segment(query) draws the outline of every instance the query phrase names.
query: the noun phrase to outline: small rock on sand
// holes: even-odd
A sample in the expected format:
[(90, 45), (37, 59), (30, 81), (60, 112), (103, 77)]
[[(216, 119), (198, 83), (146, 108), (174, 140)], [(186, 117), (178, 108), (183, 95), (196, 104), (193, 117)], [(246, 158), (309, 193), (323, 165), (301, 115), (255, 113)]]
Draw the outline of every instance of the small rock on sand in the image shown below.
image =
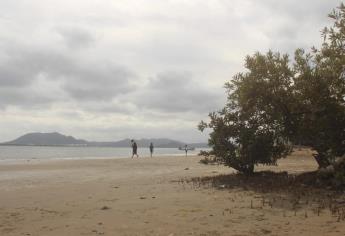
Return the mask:
[(104, 206), (100, 209), (103, 210), (108, 210), (111, 209), (107, 206)]

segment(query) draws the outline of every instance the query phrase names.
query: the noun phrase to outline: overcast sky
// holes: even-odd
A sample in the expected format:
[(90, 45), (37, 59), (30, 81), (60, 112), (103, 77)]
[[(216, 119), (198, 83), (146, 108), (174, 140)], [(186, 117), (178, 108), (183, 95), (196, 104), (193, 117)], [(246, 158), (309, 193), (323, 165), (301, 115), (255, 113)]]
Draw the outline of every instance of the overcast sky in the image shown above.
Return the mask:
[(111, 141), (126, 138), (153, 138), (166, 137), (188, 142), (207, 141), (207, 135), (199, 132), (196, 127), (200, 120), (207, 118), (208, 112), (217, 110), (224, 105), (225, 99), (223, 84), (238, 72), (243, 71), (244, 57), (257, 51), (264, 52), (270, 49), (291, 53), (297, 48), (308, 48), (321, 43), (320, 30), (331, 23), (326, 15), (341, 2), (334, 0), (152, 0), (0, 0), (0, 142), (10, 140), (28, 132), (57, 132), (93, 141)]

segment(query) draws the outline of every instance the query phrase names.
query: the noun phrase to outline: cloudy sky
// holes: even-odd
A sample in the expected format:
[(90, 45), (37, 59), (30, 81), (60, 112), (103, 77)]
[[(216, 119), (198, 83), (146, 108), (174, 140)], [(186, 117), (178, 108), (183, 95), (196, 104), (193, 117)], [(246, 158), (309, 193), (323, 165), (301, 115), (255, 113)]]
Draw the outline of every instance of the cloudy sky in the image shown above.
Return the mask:
[(208, 112), (221, 108), (225, 101), (223, 84), (236, 73), (243, 70), (244, 57), (257, 51), (265, 52), (269, 49), (290, 53), (296, 48), (308, 48), (321, 43), (320, 30), (331, 23), (326, 15), (341, 2), (333, 0), (187, 0), (44, 0), (0, 0), (0, 142), (10, 140), (28, 132), (50, 132), (54, 131), (84, 139), (98, 141), (111, 141), (129, 137), (140, 138), (151, 138), (165, 137), (190, 142), (207, 141), (207, 134), (201, 134), (196, 128), (199, 121), (207, 117)]

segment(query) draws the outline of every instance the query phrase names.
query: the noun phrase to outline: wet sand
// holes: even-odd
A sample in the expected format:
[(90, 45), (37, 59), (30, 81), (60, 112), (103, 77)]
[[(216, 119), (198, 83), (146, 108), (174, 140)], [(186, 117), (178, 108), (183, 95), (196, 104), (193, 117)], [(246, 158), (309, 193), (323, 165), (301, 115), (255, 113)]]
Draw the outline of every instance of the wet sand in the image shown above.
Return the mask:
[[(235, 170), (219, 165), (204, 165), (199, 163), (200, 157), (155, 157), (153, 158), (86, 160), (19, 161), (14, 163), (0, 163), (0, 235), (62, 236), (66, 235), (155, 235), (177, 236), (182, 235), (315, 235), (345, 235), (345, 212), (343, 220), (342, 213), (345, 208), (344, 194), (333, 196), (333, 192), (316, 189), (306, 186), (295, 191), (285, 186), (278, 188), (271, 188), (259, 183), (242, 182), (241, 178), (231, 175)], [(277, 167), (260, 166), (257, 170), (272, 170), (278, 172), (285, 171), (296, 174), (315, 170), (317, 166), (308, 150), (295, 151), (289, 158), (280, 161)], [(268, 176), (274, 184), (276, 176)]]

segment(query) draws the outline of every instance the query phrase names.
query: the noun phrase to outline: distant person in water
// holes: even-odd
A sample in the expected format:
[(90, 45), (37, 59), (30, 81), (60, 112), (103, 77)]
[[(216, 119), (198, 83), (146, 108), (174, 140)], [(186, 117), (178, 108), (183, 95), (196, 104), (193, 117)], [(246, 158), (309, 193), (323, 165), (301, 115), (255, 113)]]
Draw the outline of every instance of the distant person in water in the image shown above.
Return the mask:
[(132, 147), (132, 157), (133, 159), (134, 155), (136, 155), (138, 159), (138, 157), (139, 157), (137, 153), (137, 146), (136, 142), (132, 139), (131, 141)]
[(154, 149), (153, 143), (151, 142), (149, 147), (150, 151), (150, 156), (152, 157)]

